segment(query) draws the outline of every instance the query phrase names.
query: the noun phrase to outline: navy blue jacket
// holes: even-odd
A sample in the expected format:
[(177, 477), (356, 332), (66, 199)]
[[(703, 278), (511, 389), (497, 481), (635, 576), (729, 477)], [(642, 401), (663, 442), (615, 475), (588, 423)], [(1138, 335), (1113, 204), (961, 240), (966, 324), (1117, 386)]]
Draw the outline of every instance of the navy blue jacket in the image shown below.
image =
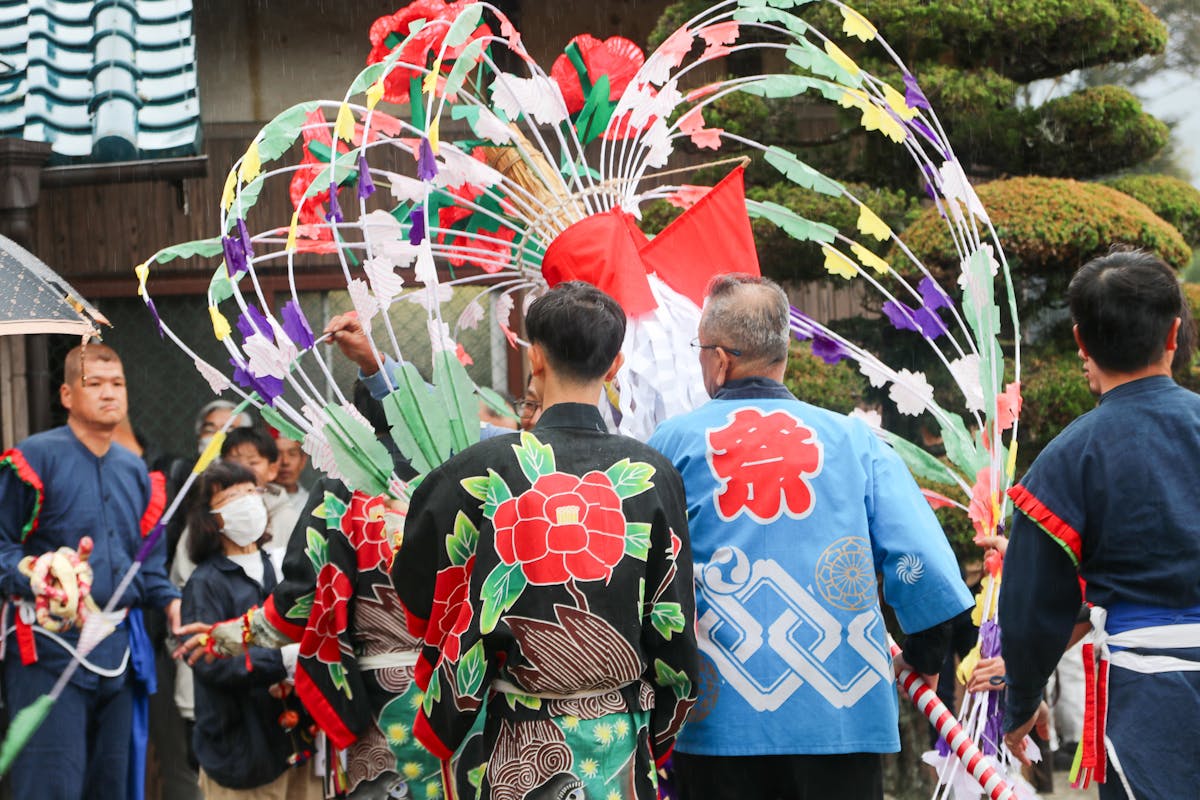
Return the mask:
[[(288, 757), (294, 752), (291, 739), (277, 721), (284, 704), (269, 695), (268, 687), (288, 677), (279, 650), (251, 647), (249, 652), (254, 670), (247, 672), (245, 657), (219, 659), (207, 664), (202, 660), (195, 665), (195, 726), (192, 745), (201, 768), (217, 783), (229, 789), (249, 789), (272, 782), (288, 768)], [(223, 555), (216, 555), (199, 564), (183, 589), (182, 616), (184, 622), (200, 621), (213, 622), (232, 618), (265, 601), (277, 583), (274, 570), (266, 553), (262, 553), (264, 586), (255, 582), (235, 563)]]

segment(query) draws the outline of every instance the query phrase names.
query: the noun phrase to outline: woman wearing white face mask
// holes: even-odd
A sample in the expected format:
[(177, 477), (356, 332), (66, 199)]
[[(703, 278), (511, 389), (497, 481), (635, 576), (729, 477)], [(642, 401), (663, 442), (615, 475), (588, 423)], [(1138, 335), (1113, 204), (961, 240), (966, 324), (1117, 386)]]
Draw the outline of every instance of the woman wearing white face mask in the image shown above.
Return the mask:
[[(304, 737), (305, 729), (290, 712), (300, 711), (293, 695), (285, 702), (277, 685), (289, 679), (294, 668), (298, 645), (279, 650), (251, 647), (246, 658), (224, 659), (194, 665), (195, 722), (192, 743), (200, 769), (200, 788), (209, 800), (225, 798), (320, 798), (321, 784), (306, 765), (292, 770), (288, 766), (304, 762), (311, 754), (311, 742)], [(189, 621), (232, 618), (262, 603), (276, 586), (277, 576), (269, 558), (258, 546), (266, 539), (267, 512), (251, 471), (232, 462), (215, 462), (200, 477), (196, 502), (189, 515), (189, 555), (197, 565), (183, 590), (182, 616)]]

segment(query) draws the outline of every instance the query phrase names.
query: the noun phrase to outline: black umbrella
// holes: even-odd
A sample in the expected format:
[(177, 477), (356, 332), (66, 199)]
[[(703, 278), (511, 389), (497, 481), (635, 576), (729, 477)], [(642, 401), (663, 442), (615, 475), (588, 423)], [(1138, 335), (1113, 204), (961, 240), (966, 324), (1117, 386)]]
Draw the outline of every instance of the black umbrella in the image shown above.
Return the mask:
[(62, 278), (41, 260), (8, 238), (0, 236), (0, 335), (46, 333), (58, 333), (84, 335), (99, 335), (99, 323), (110, 324), (102, 314), (85, 300)]

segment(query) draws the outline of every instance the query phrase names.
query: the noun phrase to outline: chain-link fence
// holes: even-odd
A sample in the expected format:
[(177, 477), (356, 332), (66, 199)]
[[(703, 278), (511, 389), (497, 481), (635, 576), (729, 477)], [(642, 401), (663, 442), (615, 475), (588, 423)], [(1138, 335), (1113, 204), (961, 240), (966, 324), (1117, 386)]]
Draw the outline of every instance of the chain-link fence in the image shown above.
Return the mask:
[[(139, 298), (113, 298), (97, 304), (113, 324), (103, 339), (121, 355), (127, 375), (130, 417), (143, 442), (173, 455), (190, 456), (196, 453), (195, 413), (215, 397), (188, 357), (169, 341), (158, 338), (151, 315)], [(476, 287), (457, 287), (441, 307), (441, 313), (472, 362), (467, 371), (478, 384), (505, 392), (509, 350), (505, 339), (488, 314), (476, 327), (454, 330), (460, 315), (484, 290)], [(196, 296), (161, 296), (154, 299), (160, 315), (199, 356), (229, 375), (229, 354), (213, 336), (211, 322), (204, 299)], [(430, 376), (431, 360), (426, 307), (409, 299), (399, 299), (388, 311), (399, 352), (394, 348), (380, 316), (374, 320), (373, 335), (381, 350), (412, 362), (427, 380)], [(300, 303), (313, 328), (318, 331), (331, 316), (353, 309), (347, 291), (301, 292)], [(319, 345), (335, 383), (348, 398), (357, 370), (331, 344)], [(50, 356), (55, 388), (60, 382), (64, 354), (79, 341), (69, 337), (53, 337)], [(327, 377), (311, 357), (300, 362), (319, 393), (328, 401), (337, 396)], [(56, 403), (54, 425), (65, 423), (65, 413)], [(277, 309), (290, 296), (273, 297)], [(299, 407), (290, 391), (284, 397)], [(231, 391), (223, 397), (238, 400)]]

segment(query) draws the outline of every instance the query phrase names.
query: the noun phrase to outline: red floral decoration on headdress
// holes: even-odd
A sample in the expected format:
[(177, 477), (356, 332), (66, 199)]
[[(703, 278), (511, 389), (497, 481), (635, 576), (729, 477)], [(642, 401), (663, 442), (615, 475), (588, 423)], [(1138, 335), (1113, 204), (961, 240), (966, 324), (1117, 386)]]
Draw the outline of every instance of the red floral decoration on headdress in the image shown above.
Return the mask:
[[(367, 65), (384, 61), (395, 47), (409, 36), (411, 23), (423, 19), (427, 24), (405, 45), (399, 60), (411, 64), (428, 66), (440, 51), (449, 25), (431, 23), (443, 20), (450, 24), (470, 2), (446, 3), (442, 0), (416, 0), (393, 14), (380, 17), (371, 26), (369, 37), (372, 47), (367, 59)], [(411, 79), (423, 79), (424, 73), (415, 68), (398, 66), (385, 78), (383, 99), (393, 103), (406, 103), (409, 99)], [(463, 45), (446, 49), (442, 67), (446, 72), (451, 69), (453, 61), (473, 39), (493, 35), (487, 24), (480, 24)]]
[[(615, 36), (602, 41), (588, 34), (583, 34), (573, 38), (567, 45), (575, 44), (583, 59), (589, 82), (593, 85), (603, 75), (607, 75), (610, 89), (609, 98), (613, 103), (617, 101), (645, 61), (644, 53), (635, 43), (623, 37)], [(573, 114), (581, 110), (584, 106), (586, 99), (579, 77), (567, 54), (558, 56), (552, 67), (551, 75), (561, 90), (569, 112)]]

